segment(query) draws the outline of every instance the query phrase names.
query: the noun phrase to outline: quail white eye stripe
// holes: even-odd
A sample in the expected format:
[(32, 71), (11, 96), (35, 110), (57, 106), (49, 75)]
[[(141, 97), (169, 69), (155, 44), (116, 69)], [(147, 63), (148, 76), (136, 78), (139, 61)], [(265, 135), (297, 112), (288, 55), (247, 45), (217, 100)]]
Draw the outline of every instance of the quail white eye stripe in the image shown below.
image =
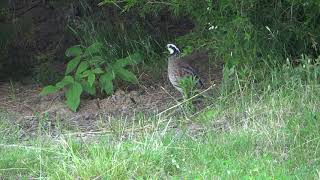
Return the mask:
[(168, 47), (169, 53), (172, 54), (174, 53), (174, 50), (172, 48)]
[(175, 53), (175, 52), (180, 53), (179, 47), (178, 49), (177, 46), (173, 44), (167, 44), (167, 48), (169, 52), (171, 55)]

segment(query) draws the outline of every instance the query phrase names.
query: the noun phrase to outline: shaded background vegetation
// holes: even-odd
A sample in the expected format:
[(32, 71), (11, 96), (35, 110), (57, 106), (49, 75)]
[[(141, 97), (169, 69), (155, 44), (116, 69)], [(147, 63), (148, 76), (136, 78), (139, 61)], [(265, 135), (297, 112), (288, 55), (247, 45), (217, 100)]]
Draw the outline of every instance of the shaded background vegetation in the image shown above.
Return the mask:
[(202, 1), (188, 0), (153, 1), (148, 0), (104, 1), (99, 0), (81, 1), (44, 1), (2, 1), (0, 19), (0, 54), (1, 79), (8, 79), (13, 78), (20, 79), (26, 75), (30, 75), (35, 81), (45, 84), (56, 82), (62, 75), (67, 61), (64, 55), (64, 51), (73, 44), (81, 44), (87, 46), (95, 42), (103, 42), (106, 48), (105, 61), (126, 57), (130, 53), (139, 52), (143, 54), (144, 62), (140, 70), (156, 70), (151, 67), (165, 67), (165, 44), (169, 42), (176, 42), (187, 54), (196, 49), (208, 49), (211, 57), (224, 62), (230, 67), (246, 64), (256, 68), (276, 67), (284, 63), (287, 57), (290, 61), (295, 61), (303, 54), (316, 58), (319, 54), (320, 3), (316, 1), (288, 0), (274, 0), (270, 1), (252, 0), (206, 0)]

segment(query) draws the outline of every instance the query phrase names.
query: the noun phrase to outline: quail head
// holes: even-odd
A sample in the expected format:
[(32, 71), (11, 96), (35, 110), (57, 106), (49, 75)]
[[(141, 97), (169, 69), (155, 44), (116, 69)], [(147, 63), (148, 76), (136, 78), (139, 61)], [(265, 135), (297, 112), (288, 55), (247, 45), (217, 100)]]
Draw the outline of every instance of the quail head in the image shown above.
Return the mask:
[(184, 58), (180, 57), (180, 51), (178, 47), (177, 49), (177, 46), (173, 44), (167, 44), (167, 48), (170, 54), (168, 60), (168, 76), (171, 83), (180, 93), (183, 93), (181, 87), (179, 87), (180, 81), (183, 78), (187, 76), (192, 76), (196, 78), (197, 80), (197, 86), (203, 87), (203, 84), (197, 73), (194, 68), (192, 68), (185, 60), (184, 62)]

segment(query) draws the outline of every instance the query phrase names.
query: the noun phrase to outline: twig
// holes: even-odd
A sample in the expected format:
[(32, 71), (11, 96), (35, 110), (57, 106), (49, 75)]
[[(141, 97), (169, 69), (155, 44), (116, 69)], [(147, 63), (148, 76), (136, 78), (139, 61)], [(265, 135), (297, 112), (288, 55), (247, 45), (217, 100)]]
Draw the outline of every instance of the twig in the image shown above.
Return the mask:
[(195, 98), (211, 89), (216, 85), (214, 84), (210, 86), (210, 87), (203, 91), (193, 96), (188, 99), (184, 100), (184, 101), (173, 106), (157, 114), (156, 116), (159, 116), (166, 112), (179, 106)]
[(308, 140), (305, 142), (296, 147), (292, 148), (293, 149), (288, 150), (288, 153), (293, 151), (294, 150), (302, 147), (302, 146), (314, 141), (320, 139), (320, 137), (316, 137), (316, 138), (309, 140)]
[(7, 168), (5, 169), (0, 169), (0, 171), (8, 171), (21, 170), (26, 170), (29, 168)]
[(171, 95), (164, 87), (160, 86), (161, 89), (167, 94), (172, 98), (170, 99), (173, 99), (177, 104), (178, 102), (178, 100)]
[(15, 17), (21, 17), (23, 15), (27, 13), (36, 7), (40, 4), (41, 4), (41, 1), (39, 1), (39, 2), (34, 4), (30, 7), (22, 12), (18, 13), (20, 14), (15, 15)]

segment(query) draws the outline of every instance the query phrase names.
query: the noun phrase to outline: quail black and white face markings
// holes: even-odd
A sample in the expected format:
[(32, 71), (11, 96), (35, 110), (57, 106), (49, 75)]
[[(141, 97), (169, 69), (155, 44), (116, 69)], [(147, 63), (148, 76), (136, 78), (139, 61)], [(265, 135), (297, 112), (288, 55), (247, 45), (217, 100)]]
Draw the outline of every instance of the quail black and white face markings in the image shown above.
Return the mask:
[(187, 76), (194, 76), (197, 80), (198, 78), (198, 86), (203, 86), (203, 84), (197, 73), (187, 62), (182, 59), (184, 58), (179, 57), (180, 53), (179, 47), (178, 49), (177, 46), (173, 44), (167, 44), (167, 48), (170, 54), (170, 55), (168, 59), (168, 76), (171, 83), (176, 89), (182, 93), (182, 89), (179, 87), (179, 83), (181, 79)]
[(172, 55), (179, 55), (180, 53), (179, 47), (178, 49), (177, 46), (173, 44), (167, 44), (167, 48), (171, 56)]

